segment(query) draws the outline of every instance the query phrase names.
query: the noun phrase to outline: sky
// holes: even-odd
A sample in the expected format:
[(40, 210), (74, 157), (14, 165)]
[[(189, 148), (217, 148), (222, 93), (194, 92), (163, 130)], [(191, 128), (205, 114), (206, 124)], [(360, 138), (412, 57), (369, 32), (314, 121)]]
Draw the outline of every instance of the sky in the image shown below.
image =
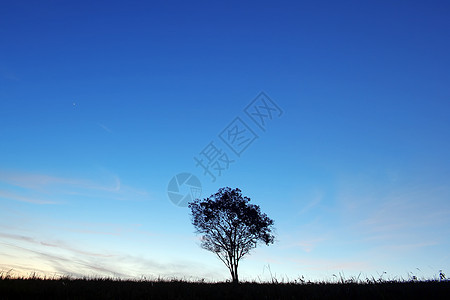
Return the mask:
[(257, 247), (240, 265), (241, 280), (294, 280), (302, 277), (313, 280), (333, 280), (339, 275), (396, 279), (435, 278), (440, 271), (450, 273), (450, 55), (450, 4), (446, 1), (343, 1), (126, 1), (3, 1), (0, 10), (0, 267), (2, 273), (86, 276), (125, 278), (167, 278), (225, 280), (230, 277), (225, 266), (214, 254), (202, 249), (185, 204), (192, 197), (206, 198), (222, 187), (237, 187), (275, 221), (276, 239), (274, 245)]

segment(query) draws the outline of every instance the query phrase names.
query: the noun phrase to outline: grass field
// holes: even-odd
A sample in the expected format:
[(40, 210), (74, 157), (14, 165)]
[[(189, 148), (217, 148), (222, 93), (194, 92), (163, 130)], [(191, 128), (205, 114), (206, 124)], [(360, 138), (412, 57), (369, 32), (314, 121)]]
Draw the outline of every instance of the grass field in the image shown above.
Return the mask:
[(333, 283), (320, 282), (316, 283), (307, 282), (275, 283), (266, 283), (246, 282), (235, 285), (235, 284), (221, 282), (217, 283), (193, 282), (173, 280), (169, 281), (159, 280), (153, 281), (135, 280), (99, 279), (77, 279), (71, 278), (45, 279), (32, 276), (28, 278), (13, 278), (6, 276), (0, 276), (0, 299), (447, 299), (450, 294), (450, 281), (430, 280), (426, 281), (378, 281), (355, 282), (351, 280)]

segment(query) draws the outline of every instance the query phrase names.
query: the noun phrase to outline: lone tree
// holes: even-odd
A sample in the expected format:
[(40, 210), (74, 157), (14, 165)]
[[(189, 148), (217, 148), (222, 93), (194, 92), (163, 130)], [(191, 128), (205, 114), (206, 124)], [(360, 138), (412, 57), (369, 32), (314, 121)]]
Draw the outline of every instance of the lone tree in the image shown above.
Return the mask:
[(249, 204), (250, 198), (242, 196), (241, 190), (237, 188), (233, 189), (227, 187), (219, 189), (218, 192), (203, 200), (197, 199), (188, 204), (191, 210), (192, 222), (196, 229), (197, 233), (202, 234), (202, 238), (201, 247), (216, 254), (229, 270), (234, 283), (238, 283), (238, 267), (240, 259), (247, 254), (260, 243), (268, 245), (274, 243), (274, 236), (272, 233), (274, 221), (265, 214), (261, 212), (259, 205)]

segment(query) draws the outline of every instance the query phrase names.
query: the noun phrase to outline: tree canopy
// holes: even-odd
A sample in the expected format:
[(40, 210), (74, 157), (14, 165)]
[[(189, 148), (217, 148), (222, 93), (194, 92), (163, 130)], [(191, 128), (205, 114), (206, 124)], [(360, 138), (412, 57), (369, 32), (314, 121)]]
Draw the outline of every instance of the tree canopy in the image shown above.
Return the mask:
[(197, 199), (188, 204), (191, 210), (192, 222), (198, 234), (202, 235), (201, 247), (216, 254), (222, 262), (226, 265), (230, 272), (233, 282), (238, 283), (238, 268), (240, 259), (250, 252), (254, 248), (261, 243), (268, 245), (274, 243), (273, 227), (274, 221), (261, 211), (258, 205), (250, 204), (250, 198), (242, 196), (241, 190), (237, 188), (233, 189), (227, 187), (220, 188), (218, 192), (203, 200)]

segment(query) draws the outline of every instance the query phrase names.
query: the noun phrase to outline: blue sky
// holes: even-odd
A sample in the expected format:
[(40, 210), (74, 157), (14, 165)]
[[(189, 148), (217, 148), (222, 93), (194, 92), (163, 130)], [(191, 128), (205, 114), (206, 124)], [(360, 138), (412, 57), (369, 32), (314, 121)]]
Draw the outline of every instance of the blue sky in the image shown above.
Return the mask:
[[(187, 209), (173, 204), (166, 193), (171, 177), (187, 171), (201, 180), (203, 198), (225, 186), (238, 187), (276, 221), (277, 241), (273, 246), (257, 248), (240, 266), (241, 279), (270, 279), (270, 271), (279, 278), (334, 279), (333, 274), (376, 276), (385, 272), (387, 277), (434, 277), (441, 269), (450, 273), (450, 159), (450, 70), (450, 5), (445, 1), (332, 1), (184, 2), (178, 1), (126, 2), (106, 1), (40, 2), (16, 1), (2, 4), (0, 11), (0, 234), (0, 270), (26, 274), (33, 272), (96, 276), (205, 278), (219, 281), (229, 277), (226, 267), (212, 254), (200, 248)], [(227, 147), (219, 136), (238, 116), (258, 137), (238, 156)], [(212, 142), (233, 161), (213, 182), (193, 160)], [(283, 111), (266, 120), (264, 132), (244, 111), (262, 91)]]

